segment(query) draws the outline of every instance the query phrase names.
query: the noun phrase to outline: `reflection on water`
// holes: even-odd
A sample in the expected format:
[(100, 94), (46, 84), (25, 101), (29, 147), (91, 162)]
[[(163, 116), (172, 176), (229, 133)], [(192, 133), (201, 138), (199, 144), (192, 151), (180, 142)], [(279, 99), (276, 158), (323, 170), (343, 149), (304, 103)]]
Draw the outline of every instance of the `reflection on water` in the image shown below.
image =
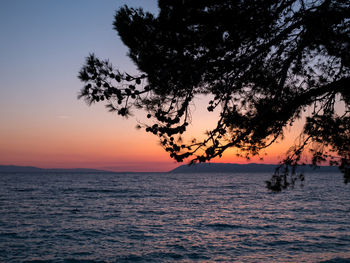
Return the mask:
[(89, 262), (86, 260), (105, 262), (190, 262), (194, 261), (255, 262), (318, 262), (334, 259), (327, 262), (350, 262), (345, 259), (350, 257), (350, 188), (344, 185), (340, 174), (308, 175), (306, 186), (279, 194), (268, 193), (263, 184), (269, 174), (98, 174), (94, 175), (74, 174), (0, 174), (0, 261), (11, 262), (42, 260), (53, 262)]

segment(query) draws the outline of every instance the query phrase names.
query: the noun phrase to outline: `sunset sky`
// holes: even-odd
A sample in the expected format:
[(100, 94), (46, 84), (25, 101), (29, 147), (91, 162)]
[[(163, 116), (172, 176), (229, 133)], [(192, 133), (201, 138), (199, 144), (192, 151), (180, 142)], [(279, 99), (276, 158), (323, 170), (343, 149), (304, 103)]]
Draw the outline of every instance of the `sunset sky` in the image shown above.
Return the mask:
[[(77, 95), (82, 85), (77, 76), (86, 56), (93, 51), (99, 58), (109, 58), (116, 68), (129, 72), (137, 72), (136, 68), (127, 56), (127, 49), (120, 40), (112, 25), (115, 11), (124, 4), (135, 7), (141, 7), (157, 15), (157, 0), (130, 0), (126, 1), (110, 0), (99, 1), (95, 0), (2, 0), (0, 12), (0, 106), (0, 165), (26, 165), (50, 168), (68, 168), (77, 167), (107, 169), (117, 171), (167, 171), (178, 166), (159, 145), (156, 137), (135, 128), (137, 121), (144, 119), (144, 113), (136, 112), (133, 117), (126, 120), (106, 111), (103, 104), (88, 107), (83, 100), (77, 100)], [(201, 134), (216, 119), (203, 110), (205, 98), (198, 98), (193, 117), (194, 121), (191, 127), (192, 133)], [(284, 142), (273, 146), (267, 152), (264, 163), (276, 163), (282, 157), (289, 145)], [(246, 163), (245, 159), (237, 159), (232, 152), (227, 152), (218, 162)], [(292, 136), (287, 142), (293, 140)]]

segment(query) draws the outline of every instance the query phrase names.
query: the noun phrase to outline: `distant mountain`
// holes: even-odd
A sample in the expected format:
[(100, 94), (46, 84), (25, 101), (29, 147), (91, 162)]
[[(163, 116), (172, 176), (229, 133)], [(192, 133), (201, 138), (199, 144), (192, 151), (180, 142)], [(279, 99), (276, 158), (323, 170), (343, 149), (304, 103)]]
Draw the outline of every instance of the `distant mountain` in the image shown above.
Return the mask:
[(0, 165), (0, 173), (114, 173), (110, 171), (109, 171), (93, 169), (80, 168), (68, 169), (62, 169), (58, 168), (48, 169), (41, 168), (29, 166), (25, 166), (5, 165)]
[[(201, 164), (189, 165), (182, 165), (170, 171), (170, 173), (273, 173), (277, 165), (271, 164), (258, 164), (254, 163), (246, 164), (221, 163), (220, 163), (199, 163)], [(299, 172), (306, 172), (310, 173), (315, 172), (339, 172), (338, 168), (329, 166), (323, 166), (319, 168), (314, 168), (307, 166), (302, 166), (297, 168)]]
[[(246, 164), (220, 163), (199, 163), (201, 164), (189, 165), (182, 165), (168, 172), (171, 173), (273, 173), (277, 165), (269, 164), (258, 164), (254, 163)], [(0, 165), (0, 173), (135, 173), (133, 172), (116, 172), (103, 170), (82, 168), (67, 169), (55, 168), (47, 169), (30, 166), (1, 165)], [(307, 166), (298, 167), (298, 171), (311, 173), (316, 172), (328, 172), (330, 173), (339, 172), (338, 167), (324, 166), (315, 169)], [(146, 172), (147, 174), (150, 172)]]

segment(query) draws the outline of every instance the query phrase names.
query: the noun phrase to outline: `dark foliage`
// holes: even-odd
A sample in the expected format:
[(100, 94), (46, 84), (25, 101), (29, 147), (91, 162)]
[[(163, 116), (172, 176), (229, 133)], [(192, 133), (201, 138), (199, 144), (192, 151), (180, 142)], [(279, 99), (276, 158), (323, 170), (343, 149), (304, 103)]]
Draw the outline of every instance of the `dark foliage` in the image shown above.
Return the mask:
[[(162, 145), (172, 158), (179, 162), (189, 157), (192, 163), (205, 162), (222, 155), (225, 150), (233, 147), (239, 150), (241, 156), (248, 157), (258, 155), (262, 150), (283, 137), (284, 128), (293, 125), (294, 121), (302, 117), (306, 109), (311, 113), (307, 116), (300, 142), (291, 147), (286, 158), (267, 185), (270, 189), (278, 191), (294, 184), (295, 180), (305, 178), (295, 172), (296, 165), (303, 164), (303, 153), (311, 153), (313, 166), (326, 161), (341, 168), (346, 182), (350, 180), (350, 2), (346, 0), (244, 0), (238, 1), (196, 0), (159, 0), (160, 13), (157, 17), (140, 9), (124, 7), (116, 12), (114, 26), (124, 43), (129, 49), (129, 56), (138, 67), (140, 75), (134, 76), (115, 70), (108, 61), (103, 61), (90, 54), (85, 65), (81, 70), (79, 77), (86, 84), (79, 95), (89, 103), (108, 100), (107, 109), (127, 117), (132, 108), (144, 109), (153, 124), (141, 126), (159, 137)], [(219, 113), (216, 127), (208, 132), (205, 140), (195, 140), (185, 143), (178, 139), (186, 130), (191, 120), (190, 104), (194, 98), (201, 94), (212, 96), (207, 111)]]

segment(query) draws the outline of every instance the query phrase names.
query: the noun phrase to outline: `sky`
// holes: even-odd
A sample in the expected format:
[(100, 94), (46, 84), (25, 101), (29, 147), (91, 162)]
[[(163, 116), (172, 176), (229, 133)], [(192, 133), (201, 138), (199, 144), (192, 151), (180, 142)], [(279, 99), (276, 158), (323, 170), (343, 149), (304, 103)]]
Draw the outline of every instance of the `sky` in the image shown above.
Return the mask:
[[(104, 59), (108, 57), (115, 67), (123, 71), (136, 73), (137, 69), (127, 56), (127, 47), (123, 45), (112, 25), (116, 10), (125, 4), (134, 7), (142, 7), (147, 11), (158, 14), (157, 0), (105, 0), (101, 1), (95, 0), (1, 0), (0, 19), (0, 132), (0, 165), (26, 165), (47, 168), (72, 168), (76, 167), (106, 169), (116, 171), (167, 171), (178, 166), (159, 145), (157, 137), (135, 128), (145, 113), (136, 113), (133, 117), (126, 119), (106, 111), (103, 105), (96, 104), (88, 107), (83, 100), (77, 100), (78, 92), (83, 86), (77, 77), (79, 71), (89, 53), (95, 53), (97, 57)], [(190, 131), (198, 135), (215, 121), (215, 116), (209, 116), (207, 112), (201, 109), (206, 99), (197, 98)], [(275, 163), (282, 158), (292, 138), (271, 147), (264, 159), (264, 163)], [(230, 150), (218, 162), (247, 163), (246, 159), (238, 159)], [(259, 162), (256, 158), (250, 161)]]

